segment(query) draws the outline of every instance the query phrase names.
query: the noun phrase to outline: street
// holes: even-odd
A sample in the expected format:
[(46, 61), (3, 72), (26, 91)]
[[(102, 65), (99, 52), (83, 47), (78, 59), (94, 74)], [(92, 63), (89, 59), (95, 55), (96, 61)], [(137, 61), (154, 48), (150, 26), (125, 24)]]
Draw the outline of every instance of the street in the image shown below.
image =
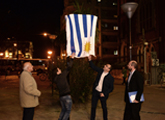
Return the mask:
[[(20, 107), (19, 100), (19, 81), (18, 76), (12, 75), (11, 76), (7, 76), (5, 80), (5, 76), (0, 76), (0, 120), (21, 120), (22, 118), (22, 108)], [(145, 101), (142, 105), (142, 108), (140, 113), (141, 117), (142, 120), (165, 120), (165, 106), (164, 102), (165, 98), (165, 87), (160, 88), (160, 85), (145, 85), (144, 90), (144, 95)], [(59, 99), (57, 93), (56, 93), (52, 96), (51, 90), (50, 81), (46, 80), (47, 81), (41, 81), (39, 80), (37, 75), (33, 75), (36, 80), (38, 85), (38, 89), (42, 92), (40, 99), (39, 97), (40, 104), (35, 110), (34, 120), (57, 120), (60, 113), (61, 108), (59, 103)], [(107, 99), (108, 112), (108, 116), (109, 120), (122, 120), (124, 112), (125, 103), (124, 102), (124, 92), (125, 86), (121, 85), (122, 81), (123, 80), (117, 79), (114, 84), (114, 90), (109, 96), (108, 101)], [(89, 100), (90, 101), (85, 104), (73, 104), (73, 105), (70, 117), (71, 120), (89, 120), (90, 116), (91, 101)], [(96, 111), (96, 120), (102, 120), (102, 110), (100, 102), (99, 103)]]

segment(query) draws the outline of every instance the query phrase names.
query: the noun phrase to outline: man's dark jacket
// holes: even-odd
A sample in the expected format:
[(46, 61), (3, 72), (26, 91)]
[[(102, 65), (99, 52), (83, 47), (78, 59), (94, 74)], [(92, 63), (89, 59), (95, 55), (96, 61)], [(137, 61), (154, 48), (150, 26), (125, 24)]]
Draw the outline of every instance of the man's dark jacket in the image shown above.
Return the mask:
[(67, 95), (71, 94), (70, 93), (70, 88), (67, 78), (67, 76), (73, 64), (73, 60), (72, 58), (68, 64), (67, 68), (60, 74), (58, 75), (54, 78), (54, 82), (55, 82), (59, 90), (59, 93), (60, 97)]
[(129, 86), (128, 87), (128, 82), (126, 83), (125, 96), (125, 102), (129, 102), (128, 92), (138, 91), (137, 92), (137, 94), (135, 100), (140, 101), (141, 96), (143, 92), (144, 82), (143, 78), (141, 74), (142, 73), (140, 73), (136, 70), (135, 70), (130, 80)]
[[(103, 93), (106, 99), (108, 98), (110, 92), (112, 92), (114, 87), (113, 88), (114, 79), (109, 72), (104, 78), (102, 90), (100, 93)], [(93, 89), (94, 91), (97, 85), (98, 85), (100, 78), (104, 70), (103, 69), (98, 67), (94, 65), (92, 61), (89, 61), (90, 67), (94, 70), (98, 72), (96, 79), (93, 85)]]

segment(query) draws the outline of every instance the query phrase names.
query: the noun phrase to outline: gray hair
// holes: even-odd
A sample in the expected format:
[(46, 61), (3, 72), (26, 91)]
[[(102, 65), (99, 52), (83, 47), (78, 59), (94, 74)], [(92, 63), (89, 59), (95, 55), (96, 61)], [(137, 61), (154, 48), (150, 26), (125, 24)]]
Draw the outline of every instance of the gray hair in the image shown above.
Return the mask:
[(137, 62), (133, 60), (132, 61), (131, 66), (134, 66), (134, 68), (137, 68)]
[(30, 64), (25, 63), (23, 67), (23, 70), (27, 70), (30, 65)]

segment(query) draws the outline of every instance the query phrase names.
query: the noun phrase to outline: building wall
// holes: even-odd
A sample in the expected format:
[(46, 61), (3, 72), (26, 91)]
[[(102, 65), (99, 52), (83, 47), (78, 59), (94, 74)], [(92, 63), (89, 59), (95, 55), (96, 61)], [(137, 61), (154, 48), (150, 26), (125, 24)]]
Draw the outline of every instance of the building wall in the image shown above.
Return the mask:
[[(146, 56), (147, 66), (147, 72), (150, 72), (151, 70), (153, 53), (157, 53), (157, 59), (159, 59), (160, 64), (165, 62), (164, 52), (161, 51), (165, 51), (165, 36), (164, 32), (165, 26), (164, 21), (165, 13), (163, 12), (164, 6), (163, 6), (165, 2), (164, 1), (148, 0), (136, 0), (131, 2), (136, 2), (138, 3), (138, 7), (131, 20), (132, 24), (132, 45), (133, 43), (132, 55), (134, 60), (137, 60), (141, 67), (142, 68), (144, 68), (144, 56)], [(129, 49), (128, 48), (129, 44), (128, 41), (129, 33), (128, 24), (128, 20), (127, 16), (123, 12), (119, 6), (118, 9), (120, 12), (120, 21), (119, 19), (120, 26), (119, 30), (121, 31), (119, 33), (121, 45), (121, 53), (120, 55), (122, 59), (119, 60), (123, 61), (129, 61), (128, 57), (129, 53)], [(119, 2), (121, 7), (122, 3), (130, 2), (127, 0), (122, 0)], [(127, 49), (127, 53), (123, 54), (125, 46)], [(146, 47), (146, 54), (144, 54), (144, 47)], [(144, 42), (148, 42), (147, 46), (144, 45)]]
[(32, 42), (27, 41), (23, 41), (9, 40), (4, 40), (6, 41), (2, 41), (0, 45), (0, 52), (4, 54), (0, 56), (0, 58), (17, 58), (15, 59), (24, 58), (31, 58), (29, 59), (33, 58), (33, 46)]

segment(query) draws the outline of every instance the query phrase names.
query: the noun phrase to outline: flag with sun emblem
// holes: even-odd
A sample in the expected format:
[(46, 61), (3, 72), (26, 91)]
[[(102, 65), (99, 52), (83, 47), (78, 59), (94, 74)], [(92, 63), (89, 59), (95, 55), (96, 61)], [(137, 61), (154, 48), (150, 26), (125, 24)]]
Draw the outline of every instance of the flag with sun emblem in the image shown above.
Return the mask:
[(95, 57), (95, 38), (96, 30), (97, 16), (92, 15), (88, 14), (70, 14), (65, 16), (66, 22), (66, 34), (67, 44), (66, 46), (67, 56), (69, 56), (74, 52), (78, 58), (85, 57), (90, 55), (94, 55)]

